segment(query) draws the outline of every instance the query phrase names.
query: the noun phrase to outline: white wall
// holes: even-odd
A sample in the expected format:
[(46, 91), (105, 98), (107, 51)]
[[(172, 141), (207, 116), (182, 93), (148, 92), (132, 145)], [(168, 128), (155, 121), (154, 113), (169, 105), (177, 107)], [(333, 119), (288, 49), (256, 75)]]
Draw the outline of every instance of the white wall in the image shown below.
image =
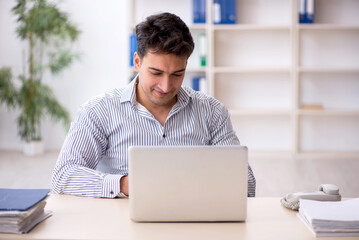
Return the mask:
[[(128, 81), (128, 26), (128, 0), (63, 0), (60, 4), (60, 8), (69, 14), (70, 18), (82, 32), (79, 40), (74, 47), (82, 53), (82, 58), (67, 69), (60, 75), (55, 77), (45, 74), (43, 81), (52, 87), (59, 102), (68, 109), (73, 119), (79, 106), (91, 98), (104, 92), (108, 89), (125, 86)], [(12, 67), (14, 75), (17, 76), (22, 73), (22, 54), (25, 44), (17, 39), (15, 31), (17, 25), (16, 19), (11, 12), (11, 8), (15, 6), (15, 0), (0, 0), (0, 67), (7, 66)], [(5, 105), (0, 105), (0, 149), (22, 149), (22, 143), (17, 134), (17, 128), (16, 119), (18, 111), (8, 111)], [(42, 133), (46, 149), (60, 149), (67, 133), (61, 125), (54, 123), (45, 118), (42, 124)]]

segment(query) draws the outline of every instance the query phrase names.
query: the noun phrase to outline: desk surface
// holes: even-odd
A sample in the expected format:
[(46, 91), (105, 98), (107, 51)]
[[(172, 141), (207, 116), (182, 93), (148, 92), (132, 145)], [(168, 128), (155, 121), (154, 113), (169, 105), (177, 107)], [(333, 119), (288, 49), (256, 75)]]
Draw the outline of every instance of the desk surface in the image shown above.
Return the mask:
[[(246, 222), (238, 223), (138, 223), (132, 222), (129, 218), (129, 203), (128, 199), (99, 199), (62, 195), (51, 195), (48, 199), (48, 203), (46, 209), (53, 211), (53, 216), (44, 221), (29, 233), (24, 235), (0, 234), (0, 239), (142, 239), (157, 239), (155, 240), (168, 239), (204, 239), (208, 240), (213, 239), (290, 239), (295, 240), (316, 239), (313, 235), (296, 216), (296, 212), (292, 211), (281, 206), (279, 198), (248, 198), (248, 210)], [(359, 237), (353, 238), (345, 238), (345, 240), (354, 239), (359, 239)], [(327, 238), (331, 240), (344, 238)]]

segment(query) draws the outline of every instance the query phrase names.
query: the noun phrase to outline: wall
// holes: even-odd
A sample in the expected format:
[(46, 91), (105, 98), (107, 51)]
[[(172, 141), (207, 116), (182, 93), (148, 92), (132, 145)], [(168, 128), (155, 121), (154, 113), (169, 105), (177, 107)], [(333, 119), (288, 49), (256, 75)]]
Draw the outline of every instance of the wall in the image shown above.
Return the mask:
[[(54, 77), (48, 74), (44, 74), (44, 82), (52, 87), (59, 102), (69, 110), (72, 120), (75, 116), (78, 108), (89, 99), (104, 92), (108, 89), (125, 86), (128, 81), (128, 4), (128, 0), (104, 0), (100, 1), (94, 0), (62, 0), (59, 8), (69, 14), (70, 18), (79, 28), (82, 32), (79, 40), (73, 48), (82, 53), (82, 58), (58, 76)], [(15, 77), (22, 73), (22, 52), (26, 45), (17, 39), (15, 31), (17, 25), (15, 16), (11, 14), (11, 8), (16, 5), (16, 0), (0, 0), (0, 67), (11, 66)], [(22, 150), (22, 143), (17, 134), (16, 118), (18, 111), (8, 111), (5, 105), (0, 105), (0, 149)], [(46, 150), (61, 148), (63, 142), (67, 132), (60, 124), (56, 124), (45, 118), (42, 124), (42, 132)]]

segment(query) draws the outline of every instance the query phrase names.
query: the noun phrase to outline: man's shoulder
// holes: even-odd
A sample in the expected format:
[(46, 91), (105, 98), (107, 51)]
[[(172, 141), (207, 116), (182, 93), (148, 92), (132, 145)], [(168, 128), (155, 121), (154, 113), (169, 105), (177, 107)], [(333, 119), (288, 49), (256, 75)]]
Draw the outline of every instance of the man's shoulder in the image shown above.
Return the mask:
[(86, 102), (82, 105), (82, 108), (88, 109), (92, 109), (103, 108), (107, 107), (112, 104), (121, 102), (121, 98), (123, 94), (124, 89), (122, 88), (116, 88), (108, 90), (106, 92), (100, 95), (93, 97)]
[(194, 90), (190, 87), (185, 86), (182, 88), (186, 91), (190, 98), (193, 105), (200, 107), (209, 107), (211, 108), (224, 107), (224, 104), (219, 101), (219, 100), (200, 91), (196, 91)]

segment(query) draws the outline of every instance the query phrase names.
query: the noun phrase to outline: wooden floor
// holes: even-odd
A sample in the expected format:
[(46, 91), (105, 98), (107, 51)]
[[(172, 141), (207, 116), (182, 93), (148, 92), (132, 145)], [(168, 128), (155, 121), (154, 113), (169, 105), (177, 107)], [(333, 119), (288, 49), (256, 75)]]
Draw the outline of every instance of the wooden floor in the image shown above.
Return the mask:
[[(303, 191), (315, 191), (320, 183), (332, 183), (338, 185), (341, 193), (343, 197), (359, 197), (359, 159), (350, 159), (346, 158), (340, 159), (313, 159), (269, 158), (262, 157), (249, 159), (249, 162), (254, 172), (257, 182), (257, 188), (256, 192), (258, 197), (281, 197), (288, 193)], [(0, 188), (51, 188), (50, 180), (52, 171), (58, 156), (58, 151), (50, 151), (41, 156), (33, 157), (26, 157), (20, 152), (0, 150)]]

